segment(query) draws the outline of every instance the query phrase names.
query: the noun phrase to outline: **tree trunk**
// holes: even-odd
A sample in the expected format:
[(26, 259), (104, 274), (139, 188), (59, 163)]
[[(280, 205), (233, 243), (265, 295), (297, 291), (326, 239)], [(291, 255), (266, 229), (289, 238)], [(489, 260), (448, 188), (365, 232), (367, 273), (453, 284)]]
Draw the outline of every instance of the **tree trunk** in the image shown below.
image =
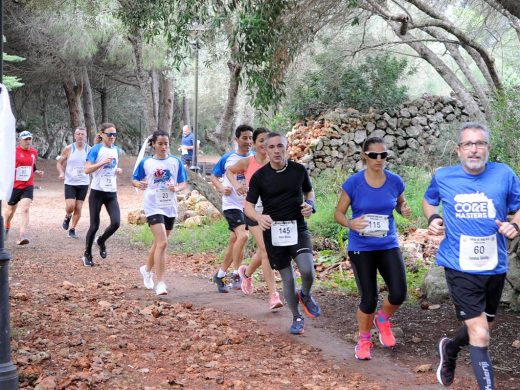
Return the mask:
[(171, 134), (173, 115), (173, 85), (174, 79), (166, 76), (164, 73), (161, 73), (160, 78), (160, 103), (159, 107), (158, 128), (161, 130), (167, 131), (170, 135)]
[(230, 59), (227, 64), (228, 66), (230, 79), (229, 80), (227, 101), (223, 113), (217, 126), (213, 132), (206, 131), (206, 139), (219, 153), (224, 154), (229, 147), (232, 138), (233, 132), (232, 126), (236, 108), (239, 84), (239, 78), (242, 68), (240, 64)]
[(157, 123), (159, 122), (159, 116), (160, 94), (160, 90), (159, 92), (160, 86), (159, 73), (157, 70), (153, 70), (150, 72), (151, 76), (151, 88), (152, 100), (153, 112), (154, 118)]
[(509, 12), (513, 15), (520, 19), (520, 2), (517, 0), (495, 0), (499, 3)]
[(97, 131), (93, 101), (92, 92), (88, 72), (86, 67), (83, 67), (82, 71), (83, 71), (82, 77), (83, 81), (83, 100), (84, 116), (87, 133), (89, 141), (92, 145)]
[(184, 91), (182, 100), (183, 108), (183, 121), (184, 125), (188, 125), (191, 129), (192, 128), (191, 121), (191, 115), (189, 103), (189, 99), (186, 96)]
[(222, 197), (220, 193), (212, 186), (212, 184), (205, 180), (203, 176), (190, 170), (188, 170), (189, 181), (190, 185), (206, 198), (206, 199), (222, 213)]
[(49, 130), (48, 121), (48, 109), (47, 111), (48, 106), (47, 99), (41, 88), (39, 92), (40, 109), (40, 113), (42, 120), (42, 129), (44, 133), (46, 140), (48, 144), (47, 150), (43, 153), (42, 158), (47, 160), (51, 155), (55, 146), (56, 134), (52, 134)]
[(130, 32), (128, 38), (132, 45), (136, 69), (136, 75), (143, 100), (144, 108), (144, 118), (146, 129), (146, 133), (151, 133), (157, 129), (157, 122), (155, 119), (153, 111), (153, 103), (150, 78), (148, 72), (145, 70), (143, 60), (143, 31), (139, 29)]
[(104, 122), (108, 122), (108, 109), (107, 111), (108, 103), (108, 95), (107, 91), (105, 87), (103, 87), (100, 92), (101, 118), (101, 122), (104, 123)]
[(81, 102), (82, 88), (81, 84), (77, 84), (74, 76), (71, 72), (65, 79), (63, 85), (65, 92), (67, 100), (69, 110), (70, 122), (70, 128), (74, 129), (78, 127), (85, 127), (84, 118)]

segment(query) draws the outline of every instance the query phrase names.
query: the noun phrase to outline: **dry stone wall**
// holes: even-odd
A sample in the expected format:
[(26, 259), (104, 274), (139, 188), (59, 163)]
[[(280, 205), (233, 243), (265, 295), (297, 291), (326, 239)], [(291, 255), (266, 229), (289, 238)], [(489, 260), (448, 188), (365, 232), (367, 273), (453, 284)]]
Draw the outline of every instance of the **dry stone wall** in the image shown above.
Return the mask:
[(363, 167), (360, 158), (361, 146), (365, 139), (376, 136), (384, 139), (390, 151), (389, 168), (396, 164), (416, 165), (418, 156), (426, 156), (432, 152), (444, 126), (471, 120), (460, 100), (450, 96), (439, 96), (423, 95), (423, 97), (404, 104), (395, 109), (384, 111), (371, 111), (365, 114), (353, 109), (337, 109), (311, 119), (298, 122), (288, 134), (290, 158), (304, 164), (314, 178), (327, 170), (341, 169), (346, 170), (351, 169), (358, 171)]

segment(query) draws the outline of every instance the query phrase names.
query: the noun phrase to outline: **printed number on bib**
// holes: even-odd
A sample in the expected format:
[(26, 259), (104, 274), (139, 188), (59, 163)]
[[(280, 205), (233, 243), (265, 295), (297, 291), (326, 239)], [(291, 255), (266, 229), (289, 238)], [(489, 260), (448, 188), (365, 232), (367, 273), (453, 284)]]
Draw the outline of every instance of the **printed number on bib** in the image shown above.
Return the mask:
[(19, 181), (27, 181), (30, 179), (32, 170), (33, 168), (30, 166), (21, 166), (16, 169), (16, 180)]
[(105, 175), (100, 177), (100, 186), (103, 191), (112, 192), (116, 191), (117, 187), (116, 182), (116, 176), (109, 175)]
[(459, 262), (462, 271), (487, 271), (495, 269), (498, 264), (498, 258), (497, 239), (496, 235), (492, 235), (483, 237), (477, 237), (461, 235), (460, 239), (459, 256)]
[(73, 167), (73, 177), (80, 178), (84, 178), (86, 175), (84, 171), (84, 167), (83, 166)]
[(290, 246), (294, 245), (298, 243), (298, 237), (297, 224), (295, 220), (291, 221), (276, 221), (272, 223), (271, 230), (271, 237), (273, 246)]
[(175, 193), (166, 188), (157, 188), (155, 191), (155, 196), (158, 207), (162, 208), (166, 208), (174, 206), (174, 199)]
[(380, 237), (384, 237), (388, 234), (389, 228), (389, 218), (387, 215), (369, 214), (364, 214), (364, 220), (369, 224), (361, 231), (360, 235), (365, 236)]

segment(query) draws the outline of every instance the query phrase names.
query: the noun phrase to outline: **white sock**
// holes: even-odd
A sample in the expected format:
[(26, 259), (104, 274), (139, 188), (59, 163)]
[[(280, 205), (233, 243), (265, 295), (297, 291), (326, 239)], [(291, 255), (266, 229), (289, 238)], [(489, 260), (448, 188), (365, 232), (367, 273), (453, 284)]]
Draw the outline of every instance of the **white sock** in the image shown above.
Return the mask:
[(217, 274), (217, 277), (221, 278), (225, 276), (226, 276), (226, 272), (224, 271), (220, 268)]

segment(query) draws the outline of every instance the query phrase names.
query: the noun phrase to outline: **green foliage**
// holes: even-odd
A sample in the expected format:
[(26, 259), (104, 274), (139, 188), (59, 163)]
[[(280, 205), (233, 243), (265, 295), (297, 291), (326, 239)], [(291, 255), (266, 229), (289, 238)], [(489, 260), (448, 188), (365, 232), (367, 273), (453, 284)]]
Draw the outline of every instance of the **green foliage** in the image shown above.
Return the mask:
[(492, 147), (490, 153), (490, 159), (496, 161), (502, 162), (507, 164), (515, 170), (515, 172), (520, 173), (520, 148), (518, 148), (518, 141), (520, 138), (520, 88), (517, 86), (505, 87), (495, 95), (492, 105), (493, 120), (490, 132)]
[(315, 59), (318, 70), (308, 71), (302, 79), (289, 102), (289, 111), (299, 117), (304, 117), (317, 114), (322, 111), (338, 107), (350, 107), (365, 111), (370, 107), (375, 107), (379, 109), (387, 109), (397, 106), (407, 98), (407, 87), (399, 84), (411, 71), (407, 71), (408, 63), (406, 59), (397, 59), (388, 55), (369, 57), (360, 66), (347, 66), (335, 58), (335, 53), (329, 53)]
[(424, 217), (422, 209), (422, 201), (426, 190), (431, 180), (431, 173), (421, 168), (406, 166), (400, 169), (398, 173), (402, 178), (405, 184), (405, 197), (412, 212), (412, 215), (408, 220), (397, 213), (394, 213), (397, 229), (401, 232), (405, 231), (411, 227), (426, 228), (427, 226), (427, 219)]
[[(3, 79), (2, 81), (6, 88), (10, 91), (23, 86), (24, 84), (19, 77), (15, 76), (3, 75)], [(15, 55), (10, 55), (6, 53), (2, 53), (3, 61), (8, 62), (20, 62), (25, 60), (25, 58)], [(5, 42), (5, 37), (2, 36), (3, 41)]]

